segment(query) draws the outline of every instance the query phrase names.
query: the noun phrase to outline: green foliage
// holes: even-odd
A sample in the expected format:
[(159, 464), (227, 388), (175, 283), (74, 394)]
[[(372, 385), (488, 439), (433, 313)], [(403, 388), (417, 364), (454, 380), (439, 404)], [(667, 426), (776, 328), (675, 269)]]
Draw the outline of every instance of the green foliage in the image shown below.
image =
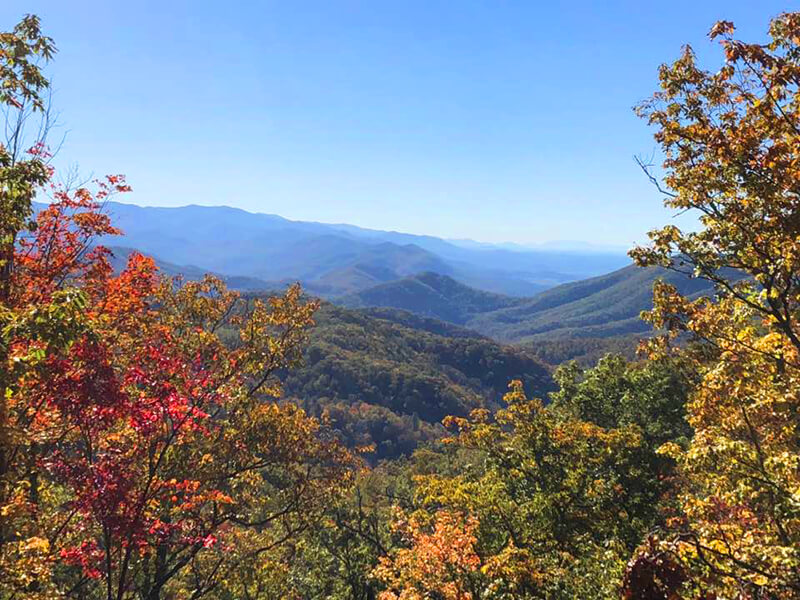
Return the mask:
[(582, 366), (587, 367), (596, 364), (600, 359), (608, 354), (618, 354), (630, 360), (635, 359), (637, 346), (642, 338), (642, 334), (631, 334), (611, 337), (586, 337), (539, 339), (523, 344), (524, 347), (545, 363), (554, 367), (568, 361), (574, 360)]
[(44, 106), (41, 93), (49, 84), (38, 65), (39, 60), (48, 61), (52, 58), (56, 50), (52, 39), (42, 34), (38, 17), (34, 15), (26, 15), (14, 28), (12, 32), (0, 32), (0, 103), (19, 108), (29, 102), (36, 110), (43, 110)]
[(575, 362), (562, 365), (553, 375), (560, 389), (551, 395), (553, 407), (564, 410), (575, 417), (608, 428), (613, 428), (634, 425), (640, 429), (648, 446), (654, 451), (667, 441), (685, 444), (691, 435), (691, 431), (685, 419), (685, 403), (693, 382), (688, 366), (675, 359), (629, 363), (619, 355), (608, 355), (600, 360), (594, 368), (584, 371)]

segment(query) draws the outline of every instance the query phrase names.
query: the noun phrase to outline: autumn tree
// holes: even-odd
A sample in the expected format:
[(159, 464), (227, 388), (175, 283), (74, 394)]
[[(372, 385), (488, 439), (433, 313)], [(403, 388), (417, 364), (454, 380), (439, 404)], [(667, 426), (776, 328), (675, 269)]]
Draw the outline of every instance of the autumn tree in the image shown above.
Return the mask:
[(387, 589), (379, 595), (379, 600), (420, 600), (433, 597), (445, 600), (471, 600), (479, 597), (477, 580), (480, 573), (481, 560), (476, 551), (478, 520), (473, 517), (442, 510), (429, 517), (424, 511), (408, 516), (401, 512), (397, 514), (393, 526), (395, 534), (403, 538), (407, 546), (396, 550), (391, 557), (382, 556), (372, 575), (385, 584)]
[[(656, 129), (655, 136), (665, 155), (663, 184), (652, 174), (664, 195), (667, 208), (698, 213), (700, 228), (686, 232), (671, 224), (650, 234), (652, 245), (631, 252), (640, 265), (659, 265), (708, 279), (716, 285), (717, 299), (688, 300), (664, 283), (656, 287), (652, 322), (669, 333), (650, 344), (656, 354), (676, 352), (693, 362), (700, 376), (686, 409), (694, 435), (687, 449), (668, 443), (662, 451), (678, 460), (683, 480), (681, 502), (684, 513), (658, 551), (644, 549), (645, 554), (679, 560), (690, 577), (675, 588), (692, 597), (699, 593), (727, 598), (799, 598), (800, 590), (800, 469), (798, 377), (800, 373), (800, 56), (800, 13), (786, 13), (772, 20), (766, 44), (737, 41), (732, 23), (720, 22), (711, 29), (710, 38), (720, 40), (726, 60), (715, 72), (702, 69), (688, 46), (677, 61), (660, 69), (661, 89), (638, 110)], [(686, 350), (676, 350), (669, 341), (678, 337), (690, 343)]]
[[(286, 558), (290, 542), (316, 522), (322, 511), (349, 480), (350, 456), (320, 423), (292, 404), (276, 402), (281, 390), (277, 373), (297, 363), (317, 306), (293, 286), (283, 296), (244, 300), (214, 277), (191, 283), (161, 277), (152, 259), (134, 253), (121, 273), (112, 272), (109, 250), (97, 244), (97, 238), (120, 233), (101, 209), (108, 196), (130, 190), (118, 174), (73, 189), (55, 184), (45, 146), (36, 143), (26, 157), (0, 146), (0, 198), (2, 269), (0, 304), (0, 385), (2, 449), (0, 464), (0, 597), (29, 599), (58, 597), (126, 599), (225, 597), (229, 584), (244, 572), (266, 571)], [(10, 34), (0, 34), (0, 100), (12, 110), (42, 110), (46, 84), (35, 58), (50, 59), (53, 43), (40, 33), (38, 19), (29, 16)], [(32, 200), (40, 195), (50, 202), (34, 216)], [(225, 344), (219, 332), (224, 328), (236, 338)]]
[[(409, 552), (393, 549), (374, 573), (389, 585), (395, 596), (413, 598), (427, 580), (460, 598), (530, 598), (617, 597), (625, 560), (657, 519), (659, 486), (654, 485), (647, 466), (653, 452), (645, 442), (642, 430), (635, 424), (604, 427), (581, 419), (564, 408), (544, 405), (540, 400), (525, 396), (520, 383), (515, 381), (505, 399), (506, 407), (493, 414), (477, 409), (467, 418), (449, 418), (448, 423), (457, 433), (446, 445), (458, 460), (452, 470), (445, 464), (414, 476), (416, 509), (400, 520), (401, 531), (407, 531)], [(472, 562), (437, 570), (428, 560), (416, 561), (413, 548), (431, 555), (457, 543), (462, 544), (465, 556), (476, 555)]]
[[(0, 143), (0, 568), (5, 586), (24, 586), (49, 570), (41, 559), (42, 540), (29, 525), (31, 509), (26, 488), (30, 474), (27, 467), (30, 461), (25, 450), (29, 445), (14, 413), (14, 397), (23, 374), (50, 347), (64, 347), (80, 328), (79, 320), (74, 318), (80, 310), (82, 300), (79, 295), (64, 292), (47, 305), (16, 307), (10, 299), (15, 256), (15, 245), (20, 233), (28, 229), (32, 212), (31, 203), (37, 189), (45, 183), (50, 175), (40, 146), (23, 156), (12, 139), (11, 143)], [(13, 131), (25, 112), (42, 113), (45, 108), (43, 96), (49, 85), (39, 66), (56, 52), (52, 40), (41, 33), (39, 19), (27, 15), (12, 31), (0, 33), (0, 107)], [(13, 331), (23, 331), (38, 344), (32, 353), (11, 357)]]

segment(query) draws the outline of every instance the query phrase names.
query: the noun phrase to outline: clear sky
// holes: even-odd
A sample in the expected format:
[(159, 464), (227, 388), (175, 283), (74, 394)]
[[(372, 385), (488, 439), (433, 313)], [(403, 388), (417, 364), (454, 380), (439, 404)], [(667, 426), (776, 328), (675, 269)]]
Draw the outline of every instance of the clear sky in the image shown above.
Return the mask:
[(7, 30), (26, 12), (36, 12), (61, 51), (49, 69), (66, 141), (58, 161), (76, 163), (84, 173), (125, 173), (136, 191), (123, 200), (148, 205), (222, 204), (293, 218), (488, 241), (534, 242), (568, 240), (627, 245), (671, 217), (631, 158), (655, 150), (647, 126), (632, 114), (631, 107), (655, 90), (658, 64), (677, 57), (681, 44), (689, 42), (716, 69), (720, 54), (705, 36), (716, 19), (734, 20), (745, 39), (764, 39), (769, 17), (800, 5), (769, 0), (573, 1), (383, 1), (101, 0), (3, 0), (0, 4), (0, 29)]

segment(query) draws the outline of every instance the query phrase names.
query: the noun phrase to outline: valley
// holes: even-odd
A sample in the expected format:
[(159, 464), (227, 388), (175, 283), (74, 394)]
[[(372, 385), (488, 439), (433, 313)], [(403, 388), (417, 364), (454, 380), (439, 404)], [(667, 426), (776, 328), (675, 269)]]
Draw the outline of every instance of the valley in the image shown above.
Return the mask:
[[(347, 447), (370, 448), (365, 456), (370, 463), (404, 456), (444, 436), (442, 421), (446, 416), (466, 417), (475, 408), (499, 409), (510, 380), (521, 380), (526, 394), (546, 400), (556, 387), (552, 373), (561, 364), (572, 359), (589, 367), (609, 352), (632, 358), (639, 339), (648, 336), (651, 328), (639, 315), (652, 306), (652, 284), (662, 278), (690, 297), (713, 292), (710, 283), (658, 267), (638, 268), (616, 255), (560, 251), (542, 252), (449, 241), (431, 237), (363, 230), (352, 226), (292, 222), (273, 215), (255, 215), (223, 207), (144, 208), (111, 203), (107, 207), (127, 234), (112, 247), (114, 270), (123, 269), (133, 248), (154, 255), (161, 273), (199, 281), (207, 271), (219, 276), (230, 287), (254, 298), (270, 295), (299, 280), (307, 296), (323, 298), (300, 367), (284, 372), (284, 396), (314, 416), (327, 420)], [(166, 233), (179, 231), (178, 221), (193, 235), (177, 238)]]
[(623, 256), (584, 251), (535, 251), (397, 233), (365, 230), (353, 226), (295, 222), (273, 215), (258, 215), (224, 207), (145, 208), (109, 202), (106, 207), (126, 234), (111, 245), (113, 269), (123, 270), (134, 249), (154, 256), (161, 274), (197, 282), (209, 271), (248, 297), (266, 297), (299, 280), (306, 296), (323, 298), (300, 367), (283, 372), (285, 397), (316, 417), (326, 419), (348, 447), (369, 448), (364, 457), (371, 463), (405, 456), (445, 435), (442, 420), (449, 415), (466, 418), (474, 408), (499, 409), (510, 380), (521, 380), (527, 395), (546, 400), (555, 388), (554, 371), (570, 359), (589, 367), (611, 352), (632, 359), (639, 341), (653, 330), (639, 315), (652, 307), (652, 288), (656, 280), (663, 279), (689, 298), (714, 292), (709, 282), (659, 267), (636, 268)]

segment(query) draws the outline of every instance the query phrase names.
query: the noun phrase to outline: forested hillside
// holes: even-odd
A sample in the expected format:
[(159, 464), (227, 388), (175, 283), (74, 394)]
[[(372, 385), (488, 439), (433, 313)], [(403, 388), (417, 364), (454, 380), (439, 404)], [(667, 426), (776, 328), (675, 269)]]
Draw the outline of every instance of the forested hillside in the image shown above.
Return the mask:
[(317, 417), (326, 411), (332, 416), (334, 426), (350, 446), (376, 444), (376, 458), (394, 457), (412, 451), (422, 441), (435, 439), (444, 433), (440, 423), (448, 415), (466, 416), (474, 408), (497, 408), (510, 380), (521, 380), (527, 392), (544, 398), (554, 387), (550, 374), (530, 353), (498, 344), (486, 338), (459, 330), (424, 331), (426, 323), (408, 322), (408, 315), (386, 311), (375, 313), (345, 309), (325, 303), (315, 316), (317, 324), (312, 328), (303, 366), (288, 372), (285, 379), (285, 392)]
[[(552, 366), (576, 357), (586, 364), (591, 364), (608, 352), (619, 352), (630, 357), (640, 338), (648, 336), (653, 329), (639, 315), (653, 306), (653, 287), (657, 280), (668, 283), (689, 297), (714, 294), (713, 285), (704, 279), (694, 278), (682, 273), (658, 267), (642, 268), (632, 265), (605, 275), (560, 285), (542, 292), (530, 298), (515, 298), (484, 292), (467, 287), (446, 276), (427, 273), (380, 285), (337, 300), (348, 306), (394, 307), (459, 325), (501, 342), (524, 346)], [(736, 272), (730, 271), (730, 277), (737, 279)]]
[(469, 321), (466, 325), (484, 334), (500, 340), (518, 342), (530, 342), (540, 339), (565, 339), (577, 337), (603, 338), (629, 334), (644, 334), (651, 329), (640, 317), (640, 313), (653, 307), (653, 289), (656, 281), (662, 281), (676, 287), (679, 292), (688, 296), (713, 293), (713, 286), (707, 280), (690, 277), (681, 273), (656, 267), (643, 268), (632, 265), (609, 274), (559, 286), (541, 293), (529, 300), (510, 307), (478, 315)]
[[(639, 317), (641, 312), (652, 308), (652, 290), (657, 279), (674, 285), (680, 292), (692, 297), (713, 293), (713, 286), (705, 279), (693, 278), (685, 274), (656, 267), (639, 268), (632, 265), (605, 275), (560, 285), (527, 298), (511, 297), (471, 288), (446, 275), (432, 272), (425, 272), (388, 282), (337, 298), (336, 304), (351, 308), (401, 309), (401, 312), (385, 311), (384, 318), (401, 319), (415, 328), (433, 328), (435, 332), (453, 334), (459, 329), (446, 327), (448, 323), (501, 342), (524, 346), (548, 364), (555, 365), (575, 357), (590, 365), (607, 352), (620, 352), (631, 357), (639, 339), (649, 334), (651, 327)], [(266, 290), (285, 286), (252, 278), (221, 276), (231, 288), (245, 291)], [(194, 266), (179, 266), (157, 259), (157, 264), (166, 274), (183, 276), (190, 280), (202, 279), (205, 270)], [(133, 250), (113, 246), (113, 265), (120, 270)], [(359, 279), (358, 270), (352, 270), (352, 276)], [(735, 280), (737, 273), (731, 270), (729, 276)], [(422, 319), (414, 319), (404, 310)]]
[(479, 314), (517, 305), (522, 300), (471, 288), (445, 276), (431, 271), (366, 289), (358, 293), (337, 299), (338, 304), (354, 307), (390, 307), (406, 310), (422, 316), (435, 318), (459, 325), (465, 325), (474, 317)]

